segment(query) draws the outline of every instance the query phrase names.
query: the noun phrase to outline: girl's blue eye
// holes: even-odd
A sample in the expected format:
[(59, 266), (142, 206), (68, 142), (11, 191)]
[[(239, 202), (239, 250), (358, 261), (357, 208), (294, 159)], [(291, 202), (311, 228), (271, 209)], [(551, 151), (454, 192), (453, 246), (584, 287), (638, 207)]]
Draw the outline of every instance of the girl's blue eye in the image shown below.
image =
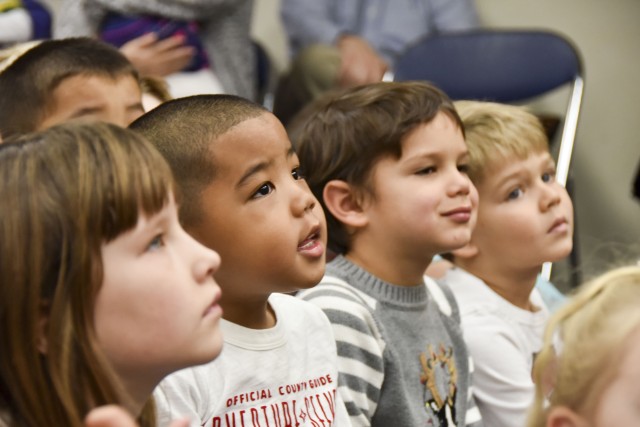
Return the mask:
[(271, 193), (274, 189), (274, 187), (272, 183), (268, 182), (261, 185), (253, 195), (252, 198), (258, 198), (263, 197)]
[(508, 194), (507, 199), (508, 200), (513, 200), (518, 198), (523, 194), (522, 189), (518, 188), (516, 188)]
[(164, 241), (163, 236), (164, 235), (160, 234), (156, 236), (155, 236), (148, 245), (146, 250), (152, 252), (158, 250), (164, 246)]
[(299, 180), (304, 179), (304, 176), (300, 168), (298, 167), (297, 167), (292, 170), (291, 174), (294, 179), (295, 180)]
[(422, 169), (417, 172), (417, 175), (429, 175), (436, 172), (436, 167), (434, 166), (430, 166), (432, 167), (427, 167)]

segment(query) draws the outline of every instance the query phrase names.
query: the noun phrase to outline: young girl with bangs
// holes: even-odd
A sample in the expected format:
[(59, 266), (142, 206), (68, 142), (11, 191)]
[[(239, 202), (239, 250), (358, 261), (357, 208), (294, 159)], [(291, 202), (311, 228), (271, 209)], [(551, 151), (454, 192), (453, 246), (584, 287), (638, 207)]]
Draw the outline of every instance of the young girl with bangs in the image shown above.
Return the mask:
[[(150, 394), (163, 377), (174, 371), (213, 360), (221, 351), (219, 288), (212, 276), (221, 263), (218, 254), (191, 239), (178, 224), (171, 171), (163, 159), (149, 143), (134, 132), (105, 124), (74, 124), (54, 128), (0, 144), (0, 346), (0, 426), (81, 426), (92, 409), (113, 403), (133, 415), (142, 427), (155, 425), (154, 405)], [(88, 418), (95, 426), (99, 417)]]

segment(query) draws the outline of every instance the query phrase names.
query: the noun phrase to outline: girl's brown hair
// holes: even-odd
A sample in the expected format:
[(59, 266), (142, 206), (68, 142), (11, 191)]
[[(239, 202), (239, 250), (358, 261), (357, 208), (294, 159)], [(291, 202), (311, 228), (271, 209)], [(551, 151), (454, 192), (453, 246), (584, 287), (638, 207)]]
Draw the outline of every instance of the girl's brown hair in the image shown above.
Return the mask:
[[(161, 155), (143, 138), (132, 131), (105, 124), (79, 125), (65, 124), (0, 145), (0, 308), (0, 417), (10, 426), (80, 426), (89, 410), (96, 406), (111, 403), (127, 405), (128, 398), (98, 344), (94, 326), (94, 305), (103, 277), (101, 251), (102, 245), (135, 226), (141, 211), (148, 215), (158, 212), (167, 203), (173, 184), (171, 172)], [(155, 425), (153, 402), (150, 398), (139, 419), (141, 426)]]

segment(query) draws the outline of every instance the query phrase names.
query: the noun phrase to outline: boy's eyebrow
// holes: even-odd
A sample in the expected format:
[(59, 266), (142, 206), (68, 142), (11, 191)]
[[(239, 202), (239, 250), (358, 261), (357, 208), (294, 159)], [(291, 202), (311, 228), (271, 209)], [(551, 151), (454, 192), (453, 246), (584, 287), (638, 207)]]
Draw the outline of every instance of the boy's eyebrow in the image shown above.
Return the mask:
[(514, 179), (518, 179), (522, 177), (524, 175), (526, 175), (526, 172), (522, 170), (518, 169), (519, 170), (515, 170), (507, 175), (501, 177), (497, 184), (498, 187), (502, 186), (506, 183)]
[(246, 184), (246, 181), (253, 175), (269, 167), (274, 161), (264, 161), (256, 164), (248, 168), (246, 172), (242, 176), (235, 187), (241, 187)]
[(74, 111), (72, 115), (71, 113), (70, 119), (77, 118), (87, 115), (90, 115), (101, 111), (103, 107), (87, 107)]
[[(235, 187), (241, 187), (246, 184), (246, 181), (253, 175), (267, 168), (273, 164), (273, 160), (266, 161), (260, 162), (248, 168), (246, 172), (242, 176)], [(286, 157), (289, 158), (295, 155), (295, 150), (290, 146), (286, 152)]]
[(144, 111), (144, 108), (142, 102), (137, 102), (127, 106), (127, 110), (130, 111), (140, 110)]

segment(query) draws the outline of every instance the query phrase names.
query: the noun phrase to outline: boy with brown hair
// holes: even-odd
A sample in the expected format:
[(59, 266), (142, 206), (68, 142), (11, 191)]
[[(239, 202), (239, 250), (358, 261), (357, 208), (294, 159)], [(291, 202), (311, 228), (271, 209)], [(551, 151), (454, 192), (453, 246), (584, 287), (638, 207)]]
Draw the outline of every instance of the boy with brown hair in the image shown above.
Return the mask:
[(131, 63), (115, 48), (104, 43), (90, 38), (75, 38), (71, 39), (46, 40), (28, 50), (0, 73), (0, 134), (4, 140), (11, 136), (44, 129), (63, 122), (82, 120), (99, 120), (125, 126), (144, 113), (138, 75)]
[(527, 410), (533, 401), (534, 389), (531, 373), (534, 357), (541, 350), (543, 330), (549, 314), (535, 285), (543, 263), (558, 261), (570, 253), (572, 246), (573, 213), (571, 201), (566, 191), (555, 179), (555, 163), (549, 152), (547, 138), (539, 119), (521, 107), (486, 102), (464, 101), (455, 104), (464, 124), (469, 155), (469, 176), (476, 186), (480, 197), (477, 223), (468, 244), (452, 253), (453, 268), (446, 273), (444, 280), (452, 289), (459, 304), (465, 340), (475, 363), (474, 394), (485, 423), (493, 427), (519, 427), (525, 424)]
[(468, 243), (475, 220), (477, 192), (466, 174), (468, 156), (461, 122), (450, 99), (441, 91), (425, 82), (372, 84), (350, 89), (319, 102), (296, 137), (296, 147), (310, 187), (325, 209), (329, 232), (329, 248), (339, 255), (327, 265), (326, 275), (315, 288), (301, 292), (300, 296), (322, 308), (334, 327), (339, 359), (339, 393), (345, 402), (352, 424), (358, 426), (448, 426), (481, 425), (480, 416), (471, 398), (471, 367), (460, 327), (456, 303), (449, 290), (424, 277), (423, 273), (434, 255), (462, 247)]
[(247, 425), (349, 425), (343, 403), (336, 398), (337, 376), (335, 341), (327, 318), (317, 307), (285, 294), (314, 286), (324, 274), (326, 226), (322, 210), (300, 172), (298, 159), (282, 125), (274, 115), (260, 105), (233, 95), (200, 95), (165, 102), (132, 123), (131, 128), (141, 133), (155, 145), (170, 164), (179, 187), (180, 202), (179, 215), (185, 230), (207, 247), (218, 251), (223, 261), (215, 276), (224, 294), (220, 302), (224, 312), (221, 326), (225, 343), (222, 355), (212, 363), (179, 372), (162, 382), (156, 394), (162, 419), (188, 416), (196, 426)]

